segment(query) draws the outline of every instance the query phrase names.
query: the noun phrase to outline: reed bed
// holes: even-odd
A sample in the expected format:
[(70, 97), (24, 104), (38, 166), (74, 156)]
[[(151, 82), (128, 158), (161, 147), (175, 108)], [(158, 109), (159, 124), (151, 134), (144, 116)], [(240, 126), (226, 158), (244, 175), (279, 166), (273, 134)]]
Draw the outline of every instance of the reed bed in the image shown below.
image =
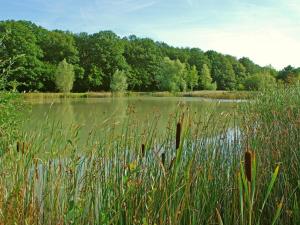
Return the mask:
[(48, 122), (40, 132), (23, 134), (9, 146), (6, 152), (0, 159), (0, 224), (148, 224), (300, 224), (300, 212), (299, 207), (300, 189), (300, 145), (300, 88), (281, 89), (262, 93), (250, 102), (242, 103), (239, 108), (229, 113), (218, 115), (214, 112), (208, 112), (200, 118), (189, 113), (188, 109), (177, 112), (170, 116), (169, 122), (163, 135), (156, 130), (158, 118), (143, 124), (135, 121), (133, 113), (119, 132), (114, 121), (105, 121), (99, 129), (103, 136), (99, 139), (92, 130), (83, 145), (80, 139), (80, 127), (74, 125), (67, 129), (58, 122)]

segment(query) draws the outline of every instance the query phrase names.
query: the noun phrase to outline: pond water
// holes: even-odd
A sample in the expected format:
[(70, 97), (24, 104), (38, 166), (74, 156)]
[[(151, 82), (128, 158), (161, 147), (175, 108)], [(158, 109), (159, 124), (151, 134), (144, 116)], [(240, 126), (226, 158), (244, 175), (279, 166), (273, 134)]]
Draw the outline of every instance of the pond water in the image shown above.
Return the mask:
[(226, 112), (231, 112), (237, 105), (236, 101), (213, 100), (194, 97), (119, 97), (115, 98), (86, 98), (48, 99), (40, 100), (36, 99), (27, 101), (30, 109), (26, 114), (24, 128), (27, 131), (42, 131), (41, 126), (46, 123), (60, 123), (61, 127), (67, 129), (71, 124), (75, 124), (81, 127), (81, 136), (86, 136), (91, 129), (97, 130), (101, 128), (105, 125), (112, 123), (120, 127), (127, 121), (133, 120), (138, 122), (141, 125), (154, 120), (158, 121), (156, 130), (157, 129), (163, 132), (167, 125), (169, 118), (173, 116), (177, 112), (184, 110), (188, 108), (190, 113), (197, 117), (203, 117), (213, 113), (217, 116), (221, 116)]

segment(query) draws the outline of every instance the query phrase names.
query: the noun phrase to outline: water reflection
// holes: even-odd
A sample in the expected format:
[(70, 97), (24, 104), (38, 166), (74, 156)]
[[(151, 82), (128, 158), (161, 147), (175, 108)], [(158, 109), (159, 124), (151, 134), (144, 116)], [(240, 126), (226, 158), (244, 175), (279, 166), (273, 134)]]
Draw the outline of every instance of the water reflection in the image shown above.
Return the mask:
[(216, 116), (223, 117), (223, 113), (231, 112), (237, 106), (236, 102), (212, 101), (201, 99), (203, 98), (191, 97), (180, 98), (174, 97), (121, 97), (117, 98), (99, 98), (77, 99), (55, 99), (39, 101), (39, 100), (28, 102), (32, 110), (26, 116), (25, 130), (35, 130), (47, 121), (51, 123), (55, 121), (61, 123), (62, 127), (66, 128), (73, 124), (78, 125), (82, 127), (81, 135), (84, 137), (93, 129), (97, 131), (103, 127), (112, 124), (122, 127), (126, 121), (130, 120), (140, 126), (155, 119), (159, 120), (157, 124), (157, 129), (163, 132), (166, 128), (168, 124), (168, 120), (177, 112), (189, 108), (189, 113), (197, 117), (208, 118), (213, 112)]

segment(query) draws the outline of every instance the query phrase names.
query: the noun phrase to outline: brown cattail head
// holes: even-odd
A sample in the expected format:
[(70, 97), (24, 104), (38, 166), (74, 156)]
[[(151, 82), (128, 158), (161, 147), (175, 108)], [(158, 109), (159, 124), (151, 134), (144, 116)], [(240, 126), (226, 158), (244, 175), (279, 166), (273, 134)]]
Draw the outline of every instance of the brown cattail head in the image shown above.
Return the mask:
[(252, 152), (248, 150), (245, 153), (245, 174), (248, 181), (251, 182), (252, 178)]
[(36, 159), (34, 159), (35, 169), (35, 177), (37, 181), (39, 178), (38, 164), (38, 160)]
[(163, 153), (161, 155), (161, 161), (163, 165), (165, 165), (166, 155), (167, 154)]
[(182, 127), (181, 122), (179, 122), (177, 123), (176, 132), (176, 149), (178, 149), (180, 145), (181, 130)]
[(146, 156), (145, 155), (145, 144), (142, 144), (141, 149), (142, 157)]
[(20, 142), (18, 140), (17, 145), (17, 152), (21, 151), (20, 150)]

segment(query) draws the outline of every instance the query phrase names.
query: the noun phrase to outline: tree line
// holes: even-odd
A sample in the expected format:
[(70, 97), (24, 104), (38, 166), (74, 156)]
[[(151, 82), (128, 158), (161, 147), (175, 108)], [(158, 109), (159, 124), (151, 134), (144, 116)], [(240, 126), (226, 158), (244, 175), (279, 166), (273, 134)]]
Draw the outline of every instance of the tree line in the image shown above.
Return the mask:
[(112, 31), (102, 31), (93, 34), (83, 33), (76, 34), (66, 31), (55, 30), (50, 31), (29, 21), (11, 21), (0, 21), (0, 89), (7, 89), (19, 91), (37, 91), (42, 92), (71, 91), (75, 92), (98, 91), (169, 91), (173, 92), (199, 90), (260, 90), (277, 83), (294, 84), (300, 82), (300, 68), (288, 66), (279, 72), (271, 66), (262, 67), (245, 57), (239, 59), (210, 50), (205, 52), (198, 48), (176, 48), (162, 42), (156, 42), (148, 38), (139, 38), (133, 35), (121, 38)]

